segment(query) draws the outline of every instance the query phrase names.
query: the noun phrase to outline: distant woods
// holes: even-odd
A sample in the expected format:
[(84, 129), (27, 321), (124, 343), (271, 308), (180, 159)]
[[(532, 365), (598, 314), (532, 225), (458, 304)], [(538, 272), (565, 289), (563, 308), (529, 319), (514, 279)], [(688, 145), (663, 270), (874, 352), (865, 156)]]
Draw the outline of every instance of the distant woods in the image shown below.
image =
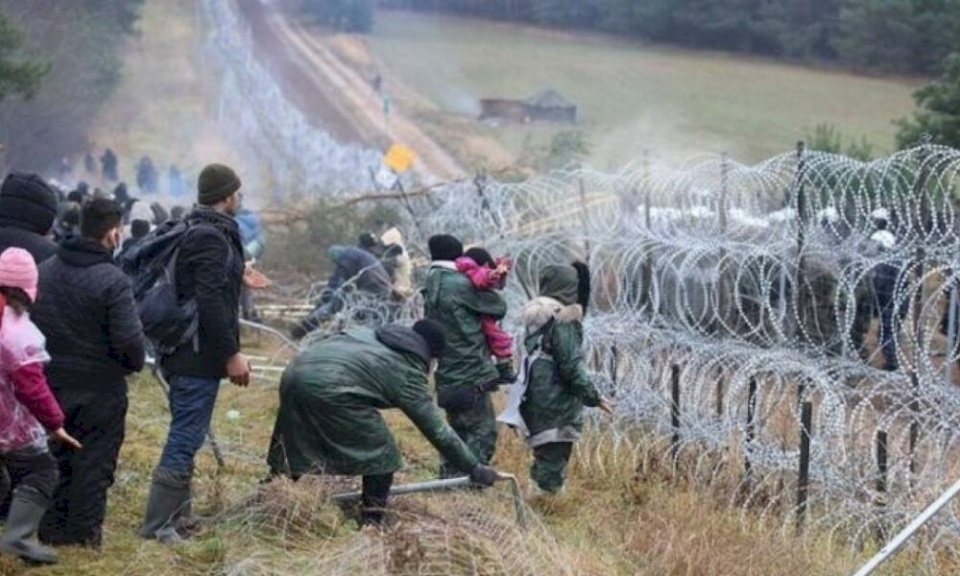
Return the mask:
[[(125, 40), (134, 32), (144, 0), (29, 0), (0, 0), (0, 142), (5, 148), (1, 163), (12, 169), (43, 170), (54, 165), (64, 156), (85, 148), (88, 129), (100, 107), (119, 82), (122, 74), (122, 52)], [(10, 67), (10, 63), (21, 64), (20, 70)]]
[(795, 59), (828, 61), (851, 67), (889, 72), (930, 75), (940, 72), (940, 65), (949, 53), (960, 50), (960, 3), (952, 0), (380, 0), (380, 6), (442, 12), (547, 26), (608, 32), (646, 40), (696, 48), (713, 49)]

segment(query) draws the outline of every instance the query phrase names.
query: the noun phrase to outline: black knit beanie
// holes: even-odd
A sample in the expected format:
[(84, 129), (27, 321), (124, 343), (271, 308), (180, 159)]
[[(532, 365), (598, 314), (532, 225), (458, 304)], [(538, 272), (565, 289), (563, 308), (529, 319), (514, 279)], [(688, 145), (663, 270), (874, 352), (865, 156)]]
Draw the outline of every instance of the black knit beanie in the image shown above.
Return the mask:
[(424, 339), (430, 351), (431, 358), (439, 358), (442, 354), (446, 346), (446, 342), (442, 327), (438, 322), (427, 319), (416, 322), (411, 328)]
[(428, 245), (432, 261), (451, 261), (463, 256), (463, 247), (461, 243), (458, 239), (451, 235), (442, 234), (431, 236), (428, 241)]
[(494, 260), (489, 252), (483, 248), (479, 247), (473, 247), (466, 250), (463, 255), (473, 260), (477, 264), (481, 266), (491, 266), (494, 264)]
[(10, 226), (27, 230), (43, 235), (47, 234), (51, 229), (57, 214), (58, 203), (55, 191), (37, 175), (19, 172), (10, 172), (0, 187), (0, 227)]
[(238, 191), (242, 184), (240, 179), (233, 169), (223, 164), (214, 163), (204, 167), (198, 178), (198, 203), (205, 206), (211, 206), (229, 197)]

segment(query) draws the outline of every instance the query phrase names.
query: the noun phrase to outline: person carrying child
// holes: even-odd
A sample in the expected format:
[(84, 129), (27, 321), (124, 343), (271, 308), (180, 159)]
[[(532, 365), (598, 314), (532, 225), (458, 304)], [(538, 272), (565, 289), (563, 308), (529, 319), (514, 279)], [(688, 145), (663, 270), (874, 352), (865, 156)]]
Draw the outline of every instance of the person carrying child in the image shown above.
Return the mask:
[(48, 435), (76, 449), (81, 448), (80, 443), (63, 429), (65, 417), (47, 382), (43, 366), (50, 358), (45, 349), (45, 338), (30, 319), (29, 312), (37, 297), (38, 270), (31, 254), (21, 248), (9, 248), (0, 255), (0, 303), (2, 307), (0, 326), (0, 500), (4, 499), (11, 486), (9, 469), (18, 480), (10, 505), (4, 534), (0, 539), (0, 555), (10, 555), (38, 563), (57, 563), (56, 551), (40, 544), (37, 538), (38, 527), (51, 502), (53, 491), (58, 481), (58, 467), (48, 448)]
[[(502, 290), (512, 264), (506, 256), (494, 259), (486, 249), (474, 247), (465, 251), (462, 256), (455, 260), (457, 271), (465, 274), (476, 289), (483, 290)], [(480, 315), (480, 326), (490, 352), (496, 359), (496, 366), (500, 382), (511, 383), (516, 380), (516, 373), (513, 366), (513, 337), (503, 329), (495, 318), (489, 315)]]

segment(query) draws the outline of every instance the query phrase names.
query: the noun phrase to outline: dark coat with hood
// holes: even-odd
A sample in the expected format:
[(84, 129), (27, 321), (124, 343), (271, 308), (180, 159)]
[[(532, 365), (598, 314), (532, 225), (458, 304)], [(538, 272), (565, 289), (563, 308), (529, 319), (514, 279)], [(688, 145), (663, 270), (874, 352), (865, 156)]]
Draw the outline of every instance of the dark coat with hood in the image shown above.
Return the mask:
[(47, 368), (48, 379), (54, 389), (71, 388), (93, 390), (106, 387), (114, 391), (126, 375), (141, 370), (145, 361), (144, 339), (129, 278), (114, 263), (111, 253), (96, 241), (74, 238), (65, 242), (54, 256), (39, 266), (39, 297), (31, 317), (46, 337), (48, 351), (52, 359)]
[(457, 271), (454, 263), (447, 261), (434, 261), (424, 281), (424, 314), (426, 318), (437, 321), (443, 326), (447, 344), (443, 355), (439, 360), (436, 376), (436, 385), (438, 393), (461, 388), (475, 388), (480, 385), (497, 379), (498, 373), (492, 361), (486, 339), (481, 329), (480, 320), (483, 315), (499, 320), (505, 316), (507, 309), (505, 302), (497, 292), (477, 290), (467, 276)]
[(31, 230), (14, 226), (5, 226), (0, 229), (0, 253), (11, 247), (19, 247), (29, 252), (38, 265), (57, 253), (57, 244), (49, 237)]
[(375, 475), (393, 473), (402, 466), (402, 458), (394, 439), (378, 410), (399, 408), (441, 454), (466, 474), (479, 462), (444, 420), (432, 400), (427, 381), (429, 350), (423, 338), (411, 329), (392, 324), (374, 330), (363, 328), (336, 334), (309, 347), (292, 361), (284, 372), (280, 386), (280, 404), (267, 461), (273, 472), (295, 476), (311, 473), (355, 475)]
[(540, 296), (525, 305), (521, 313), (526, 329), (525, 348), (531, 357), (526, 392), (520, 406), (520, 412), (530, 433), (528, 441), (533, 447), (556, 442), (573, 442), (579, 439), (582, 426), (582, 411), (584, 406), (593, 407), (599, 406), (600, 396), (589, 376), (581, 350), (583, 342), (583, 307), (579, 302), (578, 288), (581, 284), (575, 267), (554, 265), (546, 267), (540, 277)]
[(31, 254), (38, 265), (55, 254), (58, 246), (46, 235), (51, 231), (57, 212), (57, 202), (56, 193), (36, 175), (14, 172), (7, 176), (0, 189), (0, 253), (11, 246), (25, 249)]
[(197, 206), (184, 218), (192, 225), (180, 249), (174, 273), (181, 302), (195, 297), (199, 316), (198, 334), (171, 354), (160, 359), (163, 369), (178, 375), (220, 379), (226, 376), (226, 364), (230, 357), (240, 351), (239, 330), (239, 304), (243, 278), (244, 264), (243, 251), (238, 227), (233, 217), (204, 206)]

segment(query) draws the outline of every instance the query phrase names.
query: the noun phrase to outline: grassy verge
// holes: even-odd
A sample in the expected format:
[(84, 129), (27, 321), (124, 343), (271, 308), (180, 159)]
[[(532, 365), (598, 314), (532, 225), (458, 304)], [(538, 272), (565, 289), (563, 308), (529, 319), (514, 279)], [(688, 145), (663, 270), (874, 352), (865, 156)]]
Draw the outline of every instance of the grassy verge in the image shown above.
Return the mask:
[[(890, 120), (909, 114), (913, 106), (910, 95), (917, 82), (866, 77), (719, 54), (644, 47), (594, 36), (558, 33), (482, 21), (399, 12), (380, 11), (370, 45), (382, 65), (389, 89), (391, 77), (436, 104), (441, 117), (465, 119), (477, 117), (480, 97), (522, 98), (547, 87), (555, 88), (578, 104), (581, 120), (576, 129), (585, 131), (594, 148), (590, 161), (598, 169), (614, 168), (639, 158), (645, 147), (658, 157), (681, 160), (701, 152), (725, 152), (745, 161), (756, 161), (789, 149), (819, 123), (833, 123), (846, 137), (866, 137), (880, 153), (890, 150), (895, 129)], [(517, 154), (529, 135), (535, 144), (547, 141), (557, 128), (506, 126), (493, 129), (500, 141)]]
[[(384, 535), (361, 531), (326, 499), (330, 492), (346, 489), (347, 485), (306, 482), (257, 487), (266, 470), (264, 458), (277, 406), (276, 379), (259, 380), (247, 390), (224, 386), (214, 416), (214, 428), (226, 458), (226, 468), (218, 470), (209, 449), (202, 450), (198, 464), (195, 510), (209, 520), (191, 543), (171, 548), (137, 539), (136, 532), (143, 510), (151, 470), (159, 457), (169, 416), (161, 388), (148, 374), (132, 379), (126, 439), (110, 501), (102, 552), (63, 547), (58, 566), (29, 570), (29, 574), (75, 576), (121, 574), (136, 576), (163, 572), (188, 575), (231, 574), (427, 573), (490, 574), (559, 573), (561, 569), (579, 574), (702, 575), (828, 575), (849, 573), (857, 561), (842, 546), (834, 547), (814, 533), (802, 542), (783, 529), (776, 518), (761, 519), (729, 505), (728, 495), (675, 477), (656, 463), (654, 441), (638, 436), (636, 446), (647, 447), (650, 455), (638, 475), (634, 455), (612, 447), (607, 433), (592, 431), (579, 448), (571, 465), (568, 489), (560, 498), (528, 497), (530, 528), (518, 531), (507, 490), (499, 488), (481, 494), (455, 493), (425, 497), (397, 497), (393, 502), (397, 524)], [(388, 419), (407, 462), (397, 482), (425, 480), (435, 475), (435, 452), (401, 414), (389, 412)], [(529, 451), (512, 433), (502, 433), (495, 464), (501, 469), (517, 473), (526, 485)], [(0, 561), (0, 576), (28, 573), (19, 563), (4, 559)], [(912, 574), (911, 558), (907, 556), (885, 574)], [(242, 417), (230, 421), (225, 414), (236, 409)]]

